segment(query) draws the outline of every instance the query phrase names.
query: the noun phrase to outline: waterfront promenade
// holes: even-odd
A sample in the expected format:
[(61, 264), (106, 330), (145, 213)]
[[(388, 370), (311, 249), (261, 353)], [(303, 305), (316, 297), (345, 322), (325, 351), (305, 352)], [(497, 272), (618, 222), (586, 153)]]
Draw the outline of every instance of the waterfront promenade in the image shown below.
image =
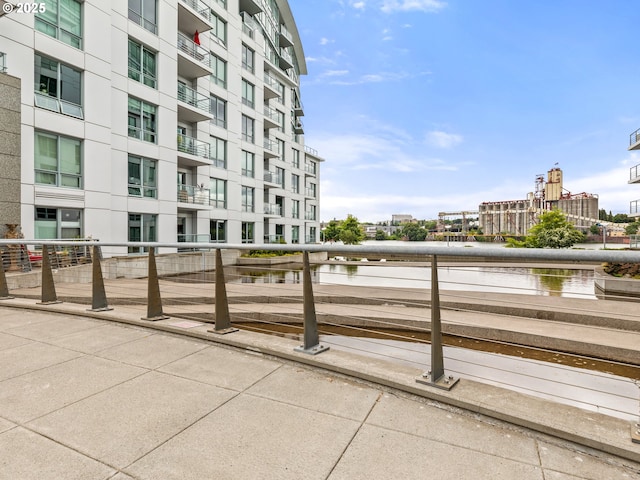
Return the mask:
[(334, 349), (314, 357), (294, 352), (295, 340), (242, 331), (223, 336), (208, 333), (209, 326), (175, 317), (153, 324), (139, 320), (144, 309), (139, 305), (122, 305), (109, 312), (86, 312), (87, 305), (65, 303), (40, 307), (31, 299), (18, 298), (0, 303), (0, 479), (211, 479), (215, 478), (314, 479), (382, 479), (395, 478), (568, 480), (640, 479), (640, 445), (631, 443), (629, 422), (466, 380), (447, 393), (414, 382), (419, 370)]

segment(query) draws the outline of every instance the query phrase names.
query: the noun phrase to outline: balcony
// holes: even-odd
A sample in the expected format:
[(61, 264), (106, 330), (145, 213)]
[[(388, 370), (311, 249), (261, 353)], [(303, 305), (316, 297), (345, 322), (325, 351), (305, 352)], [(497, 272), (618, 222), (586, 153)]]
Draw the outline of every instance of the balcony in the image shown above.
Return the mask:
[(198, 92), (194, 89), (182, 83), (178, 83), (177, 91), (178, 107), (178, 120), (190, 123), (194, 123), (207, 120), (211, 120), (213, 118), (210, 112), (210, 98)]
[(283, 48), (280, 49), (279, 65), (281, 69), (285, 70), (293, 68), (293, 58), (291, 54), (286, 50)]
[(630, 145), (628, 149), (629, 150), (640, 150), (640, 129), (638, 129), (630, 135)]
[(178, 59), (178, 73), (184, 77), (193, 79), (212, 74), (209, 52), (193, 42), (193, 40), (184, 34), (179, 32), (177, 37)]
[(627, 184), (631, 184), (640, 183), (640, 164), (630, 168), (630, 178)]
[(264, 77), (264, 97), (265, 101), (274, 98), (279, 98), (280, 96), (278, 81), (272, 76), (269, 73), (265, 72)]
[(284, 182), (284, 176), (275, 172), (269, 171), (265, 171), (263, 177), (264, 181), (273, 185), (275, 185), (281, 188), (283, 188)]
[(252, 16), (262, 12), (263, 11), (262, 4), (261, 0), (239, 0), (239, 10), (242, 12), (246, 12)]
[(286, 28), (287, 27), (283, 24), (280, 25), (279, 39), (279, 43), (281, 47), (290, 47), (294, 45), (293, 42), (293, 38), (291, 34)]
[(199, 186), (195, 186), (180, 184), (178, 184), (177, 201), (180, 205), (181, 208), (185, 206), (192, 206), (197, 209), (199, 207), (210, 207), (210, 190)]
[(276, 128), (280, 127), (278, 111), (272, 108), (265, 105), (264, 108), (264, 129)]
[(300, 100), (296, 100), (293, 107), (293, 112), (296, 117), (304, 116), (304, 108), (302, 103)]
[(309, 198), (316, 198), (316, 189), (314, 188), (306, 188), (305, 191), (305, 196)]
[(178, 157), (182, 166), (198, 166), (211, 165), (212, 163), (210, 156), (210, 145), (207, 143), (188, 136), (183, 134), (177, 134), (177, 143)]
[(281, 205), (277, 204), (264, 204), (263, 214), (264, 212), (265, 216), (279, 217), (282, 216), (282, 209)]
[(249, 38), (254, 39), (255, 37), (255, 31), (257, 30), (258, 26), (254, 19), (249, 13), (245, 12), (241, 12), (241, 17), (243, 21), (242, 25), (243, 33), (247, 35)]
[(200, 0), (180, 0), (178, 3), (178, 30), (186, 32), (191, 32), (195, 33), (197, 31), (201, 33), (212, 29), (210, 9)]
[(293, 127), (293, 132), (298, 135), (304, 134), (304, 127), (302, 122), (300, 119), (296, 119), (294, 124)]
[(285, 243), (284, 241), (284, 237), (285, 236), (276, 234), (277, 235), (264, 235), (264, 243), (267, 244), (278, 244)]
[(305, 220), (312, 221), (316, 221), (316, 213), (312, 211), (307, 211), (309, 212), (305, 212)]
[(278, 141), (268, 138), (270, 137), (264, 137), (264, 158), (279, 158), (281, 154), (279, 147)]
[(305, 163), (304, 168), (305, 173), (314, 176), (316, 175), (316, 164), (314, 163)]
[(629, 216), (636, 217), (640, 216), (640, 200), (630, 201), (630, 211)]

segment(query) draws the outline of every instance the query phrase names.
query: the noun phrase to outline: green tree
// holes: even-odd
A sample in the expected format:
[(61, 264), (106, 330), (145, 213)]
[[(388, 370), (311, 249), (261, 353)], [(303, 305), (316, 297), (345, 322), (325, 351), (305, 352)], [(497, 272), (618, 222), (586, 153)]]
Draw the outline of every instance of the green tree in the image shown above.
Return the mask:
[(428, 231), (416, 224), (410, 223), (404, 225), (401, 232), (401, 236), (406, 238), (410, 241), (424, 241), (427, 235), (427, 232)]
[(341, 223), (340, 228), (339, 240), (341, 240), (345, 245), (358, 244), (366, 237), (363, 230), (359, 223), (357, 218), (349, 214), (347, 218)]
[(631, 223), (625, 227), (625, 234), (628, 235), (634, 235), (638, 233), (638, 229), (640, 228), (640, 223), (638, 222), (634, 222), (632, 223)]
[(375, 236), (375, 240), (385, 240), (387, 239), (387, 235), (384, 230), (378, 229), (377, 228)]
[(340, 223), (334, 219), (329, 222), (323, 231), (323, 238), (325, 242), (334, 242), (339, 240), (340, 232), (341, 228), (340, 227)]
[(574, 227), (571, 223), (567, 221), (566, 217), (560, 210), (555, 209), (539, 215), (539, 223), (530, 228), (529, 235), (525, 238), (524, 246), (530, 248), (567, 248), (584, 240), (584, 235)]
[(616, 223), (627, 223), (631, 221), (632, 221), (628, 216), (627, 214), (617, 214), (613, 216), (613, 222)]

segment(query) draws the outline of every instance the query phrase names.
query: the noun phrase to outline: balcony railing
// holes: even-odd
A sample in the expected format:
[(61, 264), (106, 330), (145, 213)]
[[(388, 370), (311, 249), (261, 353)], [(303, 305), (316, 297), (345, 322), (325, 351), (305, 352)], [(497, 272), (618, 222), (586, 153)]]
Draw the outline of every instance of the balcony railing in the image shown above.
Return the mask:
[(280, 27), (281, 45), (290, 46), (294, 45), (293, 44), (293, 37), (291, 33), (287, 30), (284, 24), (281, 24)]
[(177, 202), (184, 203), (202, 205), (210, 205), (210, 189), (199, 186), (195, 186), (180, 184), (178, 184)]
[(267, 244), (278, 244), (283, 243), (284, 237), (283, 235), (264, 235), (264, 243)]
[(272, 215), (281, 216), (282, 214), (282, 206), (278, 204), (264, 204), (264, 214), (268, 215)]
[(211, 68), (210, 54), (205, 50), (195, 43), (189, 38), (185, 35), (179, 32), (178, 31), (177, 41), (177, 45), (178, 49), (198, 62), (204, 64), (207, 68)]
[(640, 216), (640, 200), (630, 201), (630, 216)]
[(316, 220), (316, 213), (311, 211), (307, 212), (305, 212), (305, 220), (314, 221)]
[(210, 98), (198, 92), (194, 89), (188, 86), (178, 82), (177, 92), (177, 96), (178, 100), (201, 110), (209, 114), (210, 106)]
[(318, 151), (312, 148), (305, 145), (304, 147), (304, 151), (309, 154), (314, 156), (318, 157), (319, 154)]
[(312, 188), (306, 188), (305, 191), (305, 195), (308, 197), (315, 198), (316, 196), (316, 189)]
[(277, 174), (279, 173), (269, 171), (265, 171), (264, 174), (264, 181), (282, 186), (284, 183), (284, 178), (283, 174)]
[(212, 21), (211, 20), (211, 15), (209, 7), (199, 0), (179, 0), (183, 3), (189, 6), (208, 22)]
[(304, 168), (305, 172), (315, 175), (316, 173), (316, 164), (314, 163), (305, 163), (305, 164)]
[(275, 140), (265, 137), (264, 140), (264, 144), (263, 144), (265, 149), (277, 156), (280, 155), (281, 151), (280, 153), (279, 143)]
[(265, 105), (264, 108), (264, 112), (265, 120), (269, 121), (273, 124), (277, 126), (281, 125), (280, 124), (280, 118), (277, 110)]
[(640, 179), (640, 163), (639, 165), (635, 165), (635, 166), (630, 168), (630, 176), (629, 183), (637, 183)]
[(637, 148), (631, 148), (635, 150), (635, 149), (640, 148), (640, 129), (638, 129), (630, 135), (630, 147), (634, 147), (635, 146)]
[(177, 150), (181, 152), (196, 156), (203, 157), (209, 159), (210, 145), (207, 143), (188, 136), (182, 134), (178, 134), (177, 139)]

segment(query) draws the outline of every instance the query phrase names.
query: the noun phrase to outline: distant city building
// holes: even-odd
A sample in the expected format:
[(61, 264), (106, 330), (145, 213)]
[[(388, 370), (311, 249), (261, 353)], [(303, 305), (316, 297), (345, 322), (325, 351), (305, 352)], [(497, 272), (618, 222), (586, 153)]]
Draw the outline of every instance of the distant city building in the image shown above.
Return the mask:
[[(20, 223), (25, 237), (40, 239), (88, 237), (111, 242), (139, 241), (261, 243), (265, 242), (312, 243), (319, 241), (319, 193), (321, 156), (305, 145), (299, 77), (308, 73), (298, 30), (287, 0), (143, 0), (115, 1), (93, 0), (44, 0), (35, 14), (0, 13), (0, 163), (3, 172), (0, 184), (0, 223)], [(127, 249), (112, 247), (109, 253), (125, 253)]]
[(416, 221), (412, 216), (413, 215), (405, 214), (394, 214), (393, 213), (391, 222), (395, 224), (406, 223), (410, 223)]
[[(634, 150), (640, 150), (640, 128), (630, 135), (630, 143), (628, 149), (629, 151)], [(640, 164), (631, 167), (630, 172), (629, 184), (635, 184), (640, 183)], [(635, 217), (640, 217), (640, 200), (634, 200), (630, 202), (630, 216)]]
[(482, 232), (489, 235), (502, 234), (526, 235), (531, 227), (537, 223), (539, 215), (556, 208), (566, 214), (569, 221), (579, 228), (586, 229), (599, 222), (598, 217), (599, 212), (597, 195), (585, 193), (573, 194), (564, 190), (562, 170), (558, 168), (554, 168), (548, 171), (546, 182), (541, 174), (536, 177), (536, 186), (535, 191), (528, 194), (526, 199), (488, 202), (484, 202), (479, 205), (479, 222)]

